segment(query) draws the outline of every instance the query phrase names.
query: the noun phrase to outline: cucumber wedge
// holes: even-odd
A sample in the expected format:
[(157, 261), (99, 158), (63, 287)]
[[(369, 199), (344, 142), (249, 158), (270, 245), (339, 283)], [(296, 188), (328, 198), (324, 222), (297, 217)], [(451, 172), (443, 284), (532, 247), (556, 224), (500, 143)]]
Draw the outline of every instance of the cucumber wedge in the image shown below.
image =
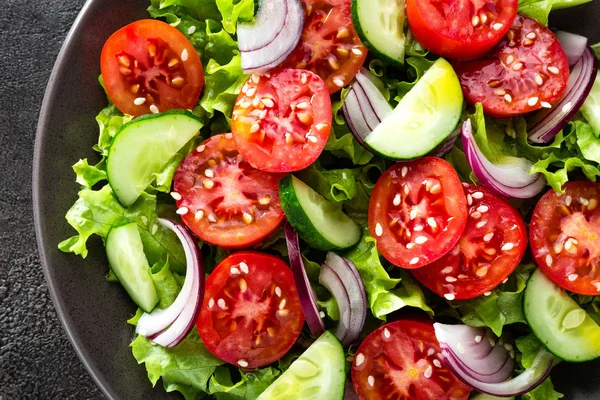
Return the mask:
[(451, 65), (445, 60), (440, 57), (410, 91), (404, 96), (396, 107), (365, 139), (365, 144), (374, 152), (383, 157), (396, 160), (408, 160), (424, 156), (441, 144), (456, 128), (461, 116), (463, 105), (463, 93), (458, 78)]
[(600, 328), (592, 318), (563, 290), (546, 276), (542, 271), (536, 270), (529, 279), (523, 297), (523, 308), (525, 317), (534, 334), (553, 354), (564, 360), (572, 362), (581, 362), (591, 360), (600, 356)]
[(114, 139), (109, 150), (107, 162), (107, 173), (109, 183), (120, 202), (127, 207), (132, 204), (154, 179), (154, 174), (161, 172), (177, 152), (198, 133), (203, 124), (198, 118), (188, 111), (178, 110), (172, 110), (159, 114), (145, 115), (124, 125)]
[(282, 208), (288, 220), (302, 238), (313, 247), (323, 250), (332, 250), (348, 248), (357, 243), (361, 236), (361, 231), (359, 226), (343, 212), (339, 206), (328, 201), (307, 185), (292, 175), (289, 175), (279, 181), (279, 194)]
[(106, 239), (106, 252), (111, 269), (114, 273), (133, 301), (143, 310), (148, 313), (152, 311), (158, 302), (158, 295), (151, 274), (151, 270), (143, 250), (143, 246), (136, 222), (125, 225), (112, 228), (109, 232)]
[(346, 366), (345, 355), (343, 347), (333, 333), (326, 331), (295, 361), (290, 365), (289, 369), (285, 372), (260, 395), (256, 400), (340, 400), (344, 398), (346, 375)]
[(379, 0), (352, 0), (352, 19), (356, 30), (363, 44), (366, 46), (379, 57), (393, 64), (400, 65), (404, 65), (405, 49), (405, 37), (404, 28), (406, 17), (404, 0), (383, 1)]

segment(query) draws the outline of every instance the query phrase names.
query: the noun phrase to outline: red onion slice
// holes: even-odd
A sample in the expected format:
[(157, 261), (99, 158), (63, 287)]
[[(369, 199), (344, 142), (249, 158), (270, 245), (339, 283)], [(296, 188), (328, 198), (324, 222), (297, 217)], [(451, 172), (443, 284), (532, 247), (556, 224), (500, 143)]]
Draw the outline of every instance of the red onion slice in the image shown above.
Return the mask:
[(324, 263), (321, 268), (319, 282), (328, 289), (335, 299), (340, 311), (340, 320), (336, 329), (335, 334), (345, 347), (353, 343), (358, 339), (363, 328), (366, 319), (367, 301), (365, 289), (359, 273), (352, 261), (343, 258), (334, 253), (329, 252)]
[(154, 342), (165, 347), (172, 347), (181, 341), (191, 331), (198, 316), (204, 295), (204, 267), (196, 244), (190, 233), (181, 225), (167, 219), (159, 218), (158, 222), (164, 227), (173, 231), (182, 243), (186, 259), (186, 277), (182, 289), (173, 303), (167, 309), (156, 309), (150, 314), (144, 313), (136, 325), (136, 333), (149, 338)]
[(372, 131), (370, 127), (369, 127), (360, 107), (356, 92), (352, 91), (349, 91), (342, 108), (346, 121), (354, 136), (361, 145), (365, 146), (364, 140)]
[(532, 164), (527, 160), (515, 157), (512, 164), (498, 165), (491, 163), (480, 150), (473, 136), (471, 120), (469, 119), (462, 124), (462, 144), (468, 161), (475, 175), (482, 185), (488, 188), (503, 197), (524, 199), (533, 197), (538, 194), (545, 188), (546, 184), (545, 178), (540, 174), (529, 174)]
[[(254, 50), (245, 51), (240, 49), (241, 57), (241, 65), (245, 73), (254, 72), (265, 72), (275, 67), (285, 60), (290, 53), (294, 50), (300, 39), (304, 23), (304, 12), (301, 4), (299, 0), (283, 0), (287, 9), (282, 28), (274, 39), (264, 46)], [(250, 35), (260, 35), (260, 31), (264, 29), (262, 24), (255, 24), (253, 29), (248, 29), (245, 34)], [(271, 2), (275, 4), (270, 7), (281, 7), (282, 0), (264, 0), (264, 3)], [(263, 21), (263, 24), (268, 24), (278, 25), (281, 21), (273, 21), (271, 17), (268, 21)]]
[(239, 23), (237, 27), (238, 49), (245, 52), (257, 50), (265, 47), (275, 39), (280, 34), (283, 29), (288, 10), (287, 1), (280, 2), (276, 1), (261, 1), (254, 21), (250, 23)]
[(561, 45), (567, 56), (569, 63), (571, 67), (575, 65), (579, 60), (582, 56), (586, 48), (587, 48), (588, 40), (586, 37), (571, 33), (563, 31), (555, 31), (554, 33)]
[(380, 91), (376, 82), (379, 80), (371, 74), (365, 67), (361, 68), (356, 76), (356, 83), (364, 91), (365, 95), (378, 119), (380, 122), (390, 114), (394, 110)]
[(305, 318), (313, 336), (318, 337), (326, 330), (318, 308), (316, 299), (306, 273), (303, 263), (299, 245), (299, 241), (297, 233), (290, 224), (286, 221), (284, 228), (288, 251), (288, 255), (296, 286)]
[(598, 61), (592, 50), (588, 47), (573, 68), (570, 75), (567, 87), (564, 94), (557, 104), (553, 105), (552, 109), (546, 109), (535, 112), (529, 120), (529, 140), (534, 143), (548, 143), (554, 138), (575, 115), (584, 103), (592, 88), (598, 69)]

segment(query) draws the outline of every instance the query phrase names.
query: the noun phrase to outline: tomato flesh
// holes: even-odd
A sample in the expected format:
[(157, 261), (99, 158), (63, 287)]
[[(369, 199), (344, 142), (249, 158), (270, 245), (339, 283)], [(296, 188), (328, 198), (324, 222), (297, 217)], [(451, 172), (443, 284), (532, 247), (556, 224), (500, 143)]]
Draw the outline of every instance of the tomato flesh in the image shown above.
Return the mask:
[(369, 207), (369, 228), (372, 236), (377, 239), (377, 247), (384, 257), (397, 266), (410, 269), (422, 267), (440, 258), (456, 245), (465, 227), (467, 219), (467, 206), (460, 180), (452, 166), (444, 160), (436, 157), (424, 157), (407, 163), (397, 163), (385, 172), (377, 182), (372, 194)]
[(282, 223), (284, 215), (280, 205), (278, 190), (278, 182), (282, 175), (269, 173), (257, 170), (247, 163), (236, 149), (231, 133), (213, 136), (195, 149), (180, 165), (175, 175), (173, 197), (177, 200), (178, 212), (186, 226), (202, 240), (222, 248), (245, 248), (260, 242), (272, 234)]
[(513, 116), (531, 112), (543, 108), (550, 108), (563, 94), (566, 89), (570, 72), (567, 57), (555, 35), (547, 28), (532, 19), (518, 15), (509, 31), (493, 50), (480, 59), (453, 63), (454, 68), (458, 75), (467, 101), (472, 104), (481, 102), (487, 115), (500, 118)]
[(332, 118), (331, 100), (322, 79), (310, 71), (287, 69), (276, 69), (266, 76), (252, 75), (243, 87), (233, 110), (232, 129), (236, 145), (242, 155), (251, 165), (260, 170), (272, 172), (292, 172), (308, 167), (317, 159), (323, 150), (330, 134)]
[(357, 350), (352, 366), (352, 381), (357, 394), (364, 400), (381, 400), (385, 399), (406, 400), (425, 400), (438, 399), (467, 400), (472, 389), (463, 383), (448, 369), (442, 363), (442, 357), (440, 347), (435, 335), (432, 322), (428, 320), (416, 320), (402, 319), (382, 326), (366, 337)]
[(453, 59), (473, 59), (483, 55), (499, 42), (509, 29), (517, 13), (518, 0), (458, 0), (450, 1), (428, 0), (407, 0), (406, 8), (409, 25), (416, 40), (427, 49), (439, 55)]
[(551, 189), (539, 201), (533, 213), (530, 228), (530, 236), (531, 248), (535, 261), (542, 271), (563, 288), (579, 294), (595, 296), (600, 295), (600, 210), (598, 206), (600, 199), (600, 184), (587, 181), (574, 181), (564, 184), (564, 194), (559, 195)]
[(281, 259), (270, 255), (256, 252), (239, 252), (229, 256), (220, 263), (207, 278), (204, 299), (197, 325), (198, 331), (205, 346), (215, 355), (225, 361), (243, 368), (257, 368), (273, 362), (285, 355), (298, 338), (304, 323), (304, 319), (291, 270)]
[(413, 275), (423, 284), (438, 295), (450, 300), (461, 300), (472, 299), (490, 291), (504, 281), (519, 265), (527, 246), (527, 231), (523, 220), (518, 212), (506, 201), (498, 197), (488, 190), (482, 187), (464, 184), (464, 190), (469, 208), (469, 215), (465, 230), (457, 245), (447, 254), (433, 263), (413, 271)]
[(140, 20), (126, 26), (117, 31), (106, 41), (101, 54), (101, 71), (105, 88), (108, 96), (121, 112), (135, 116), (165, 111), (173, 108), (190, 109), (197, 103), (204, 81), (204, 75), (201, 61), (191, 42), (178, 30), (166, 23), (156, 20)]
[(305, 69), (311, 70), (323, 79), (330, 93), (336, 92), (351, 82), (362, 66), (367, 56), (367, 50), (361, 42), (354, 28), (351, 17), (351, 0), (301, 0), (305, 13), (305, 23), (300, 41), (296, 48), (284, 62), (281, 67)]

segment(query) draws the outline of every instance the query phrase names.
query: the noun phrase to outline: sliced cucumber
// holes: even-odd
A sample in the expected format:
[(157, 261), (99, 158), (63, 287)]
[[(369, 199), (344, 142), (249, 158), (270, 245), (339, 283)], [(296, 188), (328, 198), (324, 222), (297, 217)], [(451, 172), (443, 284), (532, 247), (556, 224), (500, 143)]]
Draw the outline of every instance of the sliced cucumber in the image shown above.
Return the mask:
[(109, 263), (112, 271), (131, 298), (141, 309), (147, 312), (151, 312), (158, 302), (158, 295), (151, 276), (151, 271), (147, 260), (143, 251), (143, 246), (136, 222), (113, 228), (109, 231), (106, 240), (106, 251)]
[(290, 365), (289, 369), (285, 372), (260, 395), (256, 400), (342, 400), (344, 396), (346, 376), (346, 366), (345, 355), (343, 347), (333, 333), (326, 331), (295, 361)]
[(383, 157), (398, 160), (408, 160), (426, 155), (444, 141), (455, 129), (460, 119), (463, 106), (463, 93), (457, 76), (449, 63), (440, 57), (417, 83), (401, 100), (395, 109), (365, 138), (365, 144), (374, 152)]
[(404, 64), (405, 51), (405, 38), (404, 27), (406, 18), (405, 11), (405, 0), (384, 1), (378, 0), (352, 0), (352, 19), (357, 32), (361, 39), (362, 43), (381, 58), (392, 63), (402, 65)]
[(154, 178), (154, 174), (161, 172), (177, 152), (198, 133), (203, 124), (198, 118), (188, 111), (174, 110), (158, 114), (145, 115), (124, 125), (114, 139), (109, 150), (107, 162), (107, 173), (109, 183), (120, 202), (126, 206), (130, 206), (148, 186)]
[(536, 270), (529, 279), (523, 296), (523, 308), (525, 317), (534, 334), (554, 355), (567, 361), (574, 362), (581, 362), (591, 360), (600, 356), (600, 328), (586, 312), (558, 286), (552, 281), (540, 270)]
[(598, 72), (596, 76), (595, 82), (592, 88), (590, 93), (581, 108), (581, 111), (585, 118), (589, 123), (593, 131), (596, 136), (600, 136), (600, 72)]
[(323, 250), (331, 250), (349, 248), (360, 240), (361, 232), (360, 227), (342, 211), (339, 206), (327, 200), (304, 183), (291, 174), (280, 180), (279, 189), (282, 208), (289, 222), (298, 232), (300, 236), (313, 247)]
[(514, 400), (514, 397), (508, 397), (510, 398), (502, 397), (497, 397), (482, 393), (480, 393), (471, 398), (471, 400)]

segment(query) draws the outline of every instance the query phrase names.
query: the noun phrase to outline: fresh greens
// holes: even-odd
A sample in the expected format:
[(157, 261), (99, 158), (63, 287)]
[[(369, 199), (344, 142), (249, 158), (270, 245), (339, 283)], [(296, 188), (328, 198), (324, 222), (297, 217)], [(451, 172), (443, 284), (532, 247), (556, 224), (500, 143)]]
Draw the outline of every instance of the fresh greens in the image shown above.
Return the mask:
[(518, 11), (536, 20), (544, 25), (548, 25), (548, 18), (551, 11), (554, 10), (572, 7), (587, 3), (593, 0), (519, 0), (519, 6)]
[[(522, 370), (530, 367), (533, 363), (539, 351), (543, 346), (533, 334), (517, 338), (516, 343), (517, 351), (518, 349), (517, 358)], [(521, 396), (521, 400), (557, 400), (564, 397), (562, 394), (555, 391), (550, 377), (548, 377), (542, 384), (531, 391)]]

